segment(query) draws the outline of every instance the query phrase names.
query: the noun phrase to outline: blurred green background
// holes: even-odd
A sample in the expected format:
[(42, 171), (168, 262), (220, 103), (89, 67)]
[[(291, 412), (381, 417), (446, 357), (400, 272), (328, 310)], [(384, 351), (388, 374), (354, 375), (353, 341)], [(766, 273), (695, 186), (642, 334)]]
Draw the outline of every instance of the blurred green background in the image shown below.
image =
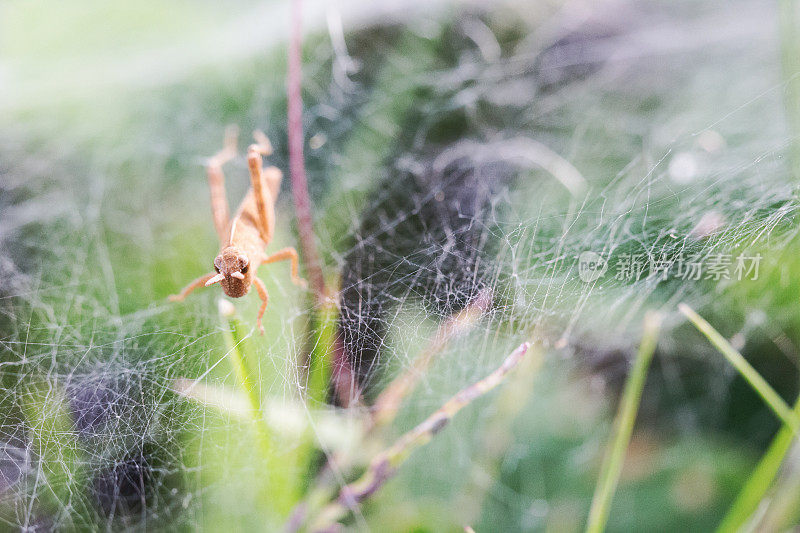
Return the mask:
[[(298, 243), (288, 175), (285, 86), (289, 7), (286, 2), (10, 2), (0, 5), (0, 530), (158, 529), (273, 530), (287, 521), (287, 508), (312, 493), (327, 450), (351, 454), (357, 466), (333, 482), (337, 486), (355, 479), (371, 456), (428, 416), (457, 391), (486, 375), (522, 340), (534, 341), (533, 359), (497, 391), (469, 406), (343, 524), (349, 530), (399, 531), (578, 531), (585, 525), (610, 427), (646, 310), (662, 311), (665, 322), (608, 525), (608, 531), (709, 531), (718, 525), (779, 427), (779, 421), (720, 355), (676, 310), (687, 301), (729, 339), (790, 405), (798, 392), (798, 294), (796, 134), (789, 116), (796, 82), (791, 11), (768, 2), (528, 2), (306, 3), (303, 83), (305, 146), (316, 233), (329, 283), (343, 292), (338, 328), (371, 399), (420, 354), (438, 328), (480, 289), (491, 291), (493, 303), (476, 324), (441, 350), (393, 423), (367, 442), (357, 439), (367, 407), (333, 408), (311, 393), (305, 355), (326, 342), (309, 294), (291, 285), (286, 265), (260, 270), (271, 296), (263, 337), (252, 335), (255, 295), (236, 301), (236, 319), (219, 317), (217, 290), (199, 291), (180, 305), (165, 298), (210, 268), (216, 250), (203, 163), (220, 148), (226, 124), (239, 125), (243, 150), (250, 131), (263, 128), (276, 148), (270, 161), (285, 172), (273, 250)], [(614, 279), (625, 253), (667, 257), (762, 254), (758, 280)], [(181, 397), (174, 380), (189, 378), (228, 392), (240, 385), (231, 363), (231, 340), (244, 357), (266, 415), (277, 401), (273, 448), (263, 457), (256, 425), (233, 409)], [(789, 456), (757, 519), (762, 530), (784, 530), (797, 524), (796, 454)], [(577, 256), (588, 250), (604, 254), (610, 269), (597, 283), (586, 284), (577, 275)], [(234, 206), (248, 186), (246, 163), (241, 156), (226, 168), (229, 198)], [(350, 290), (372, 294), (371, 306), (347, 319)], [(277, 465), (287, 478), (279, 494), (263, 473)], [(434, 171), (443, 161), (461, 165), (447, 180)]]

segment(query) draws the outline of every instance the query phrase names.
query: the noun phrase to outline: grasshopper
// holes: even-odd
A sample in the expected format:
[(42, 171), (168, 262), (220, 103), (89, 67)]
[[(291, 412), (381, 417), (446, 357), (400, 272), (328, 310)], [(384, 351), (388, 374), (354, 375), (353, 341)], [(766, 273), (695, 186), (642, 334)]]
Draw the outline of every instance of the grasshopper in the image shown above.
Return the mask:
[(214, 261), (214, 271), (199, 277), (186, 286), (180, 293), (169, 297), (170, 301), (182, 301), (196, 288), (220, 283), (226, 295), (235, 298), (245, 296), (254, 284), (262, 302), (257, 315), (257, 325), (262, 335), (264, 331), (262, 321), (269, 299), (265, 285), (255, 274), (260, 265), (287, 260), (291, 261), (291, 277), (294, 284), (306, 287), (306, 281), (298, 277), (298, 254), (294, 247), (287, 247), (268, 255), (264, 251), (273, 238), (275, 222), (274, 205), (278, 195), (283, 172), (273, 166), (262, 168), (262, 158), (272, 154), (272, 147), (266, 135), (259, 131), (254, 132), (255, 143), (248, 147), (247, 158), (251, 181), (251, 187), (242, 201), (233, 218), (229, 218), (228, 205), (225, 190), (225, 181), (222, 166), (236, 156), (236, 130), (231, 128), (226, 132), (224, 148), (209, 160), (206, 166), (210, 190), (213, 220), (221, 245), (220, 251)]

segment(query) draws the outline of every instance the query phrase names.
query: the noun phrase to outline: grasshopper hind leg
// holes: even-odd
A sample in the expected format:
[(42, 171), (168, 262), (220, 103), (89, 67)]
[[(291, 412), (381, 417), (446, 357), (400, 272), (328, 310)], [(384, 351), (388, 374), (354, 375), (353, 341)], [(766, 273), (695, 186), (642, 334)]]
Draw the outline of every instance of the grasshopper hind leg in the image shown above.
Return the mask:
[[(275, 223), (274, 204), (275, 196), (271, 190), (270, 180), (274, 181), (273, 173), (270, 169), (262, 169), (262, 156), (266, 156), (272, 153), (272, 147), (264, 134), (258, 131), (253, 134), (257, 142), (248, 148), (248, 165), (251, 177), (251, 184), (254, 192), (259, 221), (259, 230), (263, 241), (268, 244), (273, 237)], [(269, 173), (266, 180), (264, 174), (265, 170)]]

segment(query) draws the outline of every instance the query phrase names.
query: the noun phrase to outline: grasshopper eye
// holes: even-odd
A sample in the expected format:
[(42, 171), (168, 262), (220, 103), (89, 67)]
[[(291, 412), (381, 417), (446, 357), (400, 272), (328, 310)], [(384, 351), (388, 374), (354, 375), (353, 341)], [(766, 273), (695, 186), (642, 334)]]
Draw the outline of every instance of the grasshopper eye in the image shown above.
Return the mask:
[(249, 268), (249, 264), (247, 264), (241, 269), (241, 273), (246, 274), (248, 272)]
[(217, 272), (215, 273), (220, 273), (220, 270), (215, 264), (214, 269)]

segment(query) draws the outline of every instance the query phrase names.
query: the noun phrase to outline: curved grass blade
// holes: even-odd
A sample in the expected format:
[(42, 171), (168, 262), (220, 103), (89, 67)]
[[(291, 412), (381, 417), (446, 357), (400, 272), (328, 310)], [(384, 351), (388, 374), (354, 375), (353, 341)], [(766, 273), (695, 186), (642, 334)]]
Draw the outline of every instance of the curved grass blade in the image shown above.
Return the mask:
[(782, 398), (746, 360), (743, 356), (730, 345), (727, 340), (706, 321), (686, 304), (680, 304), (679, 309), (697, 328), (726, 358), (747, 381), (785, 424), (796, 434), (800, 431), (800, 419)]
[[(746, 523), (757, 509), (772, 485), (785, 458), (791, 447), (795, 434), (788, 425), (784, 424), (771, 443), (768, 449), (741, 490), (717, 529), (717, 533), (734, 533), (741, 530)], [(800, 416), (800, 398), (794, 405), (793, 411), (796, 416)]]

